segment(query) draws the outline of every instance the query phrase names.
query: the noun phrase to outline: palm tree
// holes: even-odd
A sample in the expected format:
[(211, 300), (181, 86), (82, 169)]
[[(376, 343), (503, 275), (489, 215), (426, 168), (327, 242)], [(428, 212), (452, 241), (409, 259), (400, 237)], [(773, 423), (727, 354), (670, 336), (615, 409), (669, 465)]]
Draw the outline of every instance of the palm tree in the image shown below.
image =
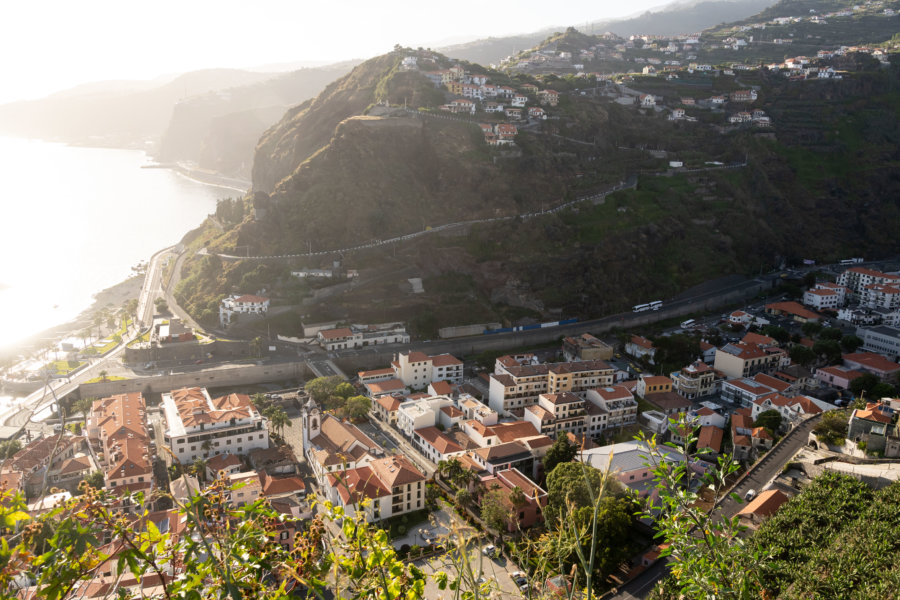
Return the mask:
[(206, 474), (207, 461), (201, 458), (197, 458), (194, 462), (192, 466), (194, 473), (198, 479), (201, 483), (205, 484), (207, 479)]

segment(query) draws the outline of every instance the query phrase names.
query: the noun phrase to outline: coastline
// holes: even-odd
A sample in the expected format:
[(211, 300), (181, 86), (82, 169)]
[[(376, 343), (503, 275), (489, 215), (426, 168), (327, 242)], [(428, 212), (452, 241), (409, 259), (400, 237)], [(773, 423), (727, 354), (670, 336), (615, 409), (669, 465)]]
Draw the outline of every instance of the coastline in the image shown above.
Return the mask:
[(146, 276), (138, 275), (126, 279), (94, 294), (92, 304), (72, 320), (55, 326), (36, 333), (23, 340), (14, 347), (6, 350), (1, 358), (5, 360), (11, 360), (20, 355), (28, 355), (46, 344), (49, 339), (59, 340), (72, 335), (77, 335), (81, 330), (93, 325), (93, 314), (101, 308), (111, 306), (118, 309), (127, 299), (138, 298)]
[(184, 177), (192, 181), (206, 185), (235, 191), (241, 194), (247, 193), (252, 186), (252, 182), (224, 175), (203, 169), (191, 168), (184, 164), (180, 163), (160, 164), (158, 168), (167, 168)]

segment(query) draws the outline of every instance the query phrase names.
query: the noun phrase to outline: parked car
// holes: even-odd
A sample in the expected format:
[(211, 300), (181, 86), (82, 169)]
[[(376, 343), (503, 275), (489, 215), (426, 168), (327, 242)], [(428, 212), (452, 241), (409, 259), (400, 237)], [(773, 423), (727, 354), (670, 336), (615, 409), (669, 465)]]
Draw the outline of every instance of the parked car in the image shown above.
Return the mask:
[(745, 500), (749, 502), (750, 501), (756, 496), (756, 492), (754, 489), (750, 489), (745, 495)]
[(487, 545), (482, 549), (482, 553), (490, 558), (495, 558), (497, 554), (497, 548), (492, 545)]

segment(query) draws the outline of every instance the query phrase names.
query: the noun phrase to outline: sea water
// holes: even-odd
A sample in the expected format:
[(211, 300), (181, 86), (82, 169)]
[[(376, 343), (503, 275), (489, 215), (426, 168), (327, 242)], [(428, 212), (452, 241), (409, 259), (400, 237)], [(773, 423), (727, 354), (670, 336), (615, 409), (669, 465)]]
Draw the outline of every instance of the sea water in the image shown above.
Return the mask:
[(187, 231), (198, 226), (206, 215), (214, 211), (217, 198), (239, 196), (238, 191), (201, 184), (166, 169), (140, 168), (150, 162), (143, 151), (80, 147), (42, 141), (0, 137), (0, 171), (3, 183), (0, 217), (0, 349), (9, 349), (22, 340), (47, 329), (68, 322), (90, 306), (94, 294), (131, 276), (131, 267), (148, 260), (158, 250), (177, 243)]

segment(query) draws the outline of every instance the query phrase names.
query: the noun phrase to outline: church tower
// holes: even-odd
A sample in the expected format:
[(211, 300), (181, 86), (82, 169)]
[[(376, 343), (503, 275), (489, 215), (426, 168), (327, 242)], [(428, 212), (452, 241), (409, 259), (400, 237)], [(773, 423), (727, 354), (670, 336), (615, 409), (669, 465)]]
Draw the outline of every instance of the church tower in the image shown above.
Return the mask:
[(305, 404), (302, 410), (302, 434), (303, 452), (306, 453), (310, 445), (310, 440), (318, 436), (321, 431), (321, 427), (322, 415), (315, 401), (310, 397), (309, 401)]

